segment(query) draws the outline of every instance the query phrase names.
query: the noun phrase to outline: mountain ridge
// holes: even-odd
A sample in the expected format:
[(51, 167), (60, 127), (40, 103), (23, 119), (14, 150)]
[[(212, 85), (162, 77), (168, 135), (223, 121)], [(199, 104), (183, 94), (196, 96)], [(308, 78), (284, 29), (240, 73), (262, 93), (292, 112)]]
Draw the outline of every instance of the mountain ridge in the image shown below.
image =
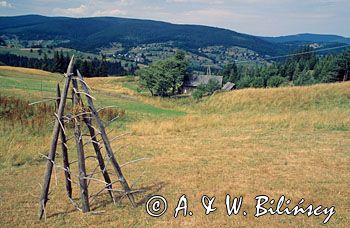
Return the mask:
[(267, 36), (259, 37), (267, 41), (272, 42), (278, 43), (297, 42), (310, 42), (335, 43), (339, 43), (350, 44), (350, 38), (338, 35), (330, 34), (325, 34), (305, 33), (299, 33), (301, 34), (289, 35), (281, 36), (269, 37)]
[[(296, 51), (306, 44), (320, 43), (313, 46), (317, 48), (335, 47), (343, 44), (350, 44), (350, 38), (343, 37), (338, 35), (317, 34), (307, 33), (274, 37), (262, 37), (241, 33), (228, 29), (202, 25), (176, 24), (156, 20), (113, 17), (85, 17), (81, 18), (63, 17), (51, 17), (39, 15), (21, 15), (19, 16), (0, 16), (0, 37), (11, 39), (17, 39), (21, 44), (20, 48), (27, 48), (36, 47), (42, 40), (47, 41), (44, 46), (71, 48), (79, 51), (97, 54), (106, 54), (110, 57), (134, 61), (141, 59), (142, 63), (148, 63), (158, 57), (161, 58), (172, 52), (170, 51), (178, 48), (190, 52), (198, 65), (214, 64), (222, 66), (229, 62), (243, 60), (259, 62), (265, 57), (285, 55)], [(36, 41), (32, 42), (29, 46), (27, 41)]]
[(269, 42), (258, 37), (233, 31), (232, 30), (201, 25), (186, 25), (150, 20), (112, 17), (95, 17), (81, 18), (59, 17), (49, 17), (38, 15), (21, 15), (23, 16), (0, 17), (0, 35), (15, 35), (25, 40), (46, 39), (56, 39), (69, 40), (69, 45), (77, 49), (85, 51), (94, 51), (99, 48), (107, 46), (114, 42), (118, 42), (122, 43), (126, 46), (133, 46), (145, 43), (174, 42), (176, 47), (193, 50), (203, 47), (220, 45), (228, 47), (231, 46), (237, 46), (250, 49), (262, 55), (269, 55), (282, 54), (286, 52), (285, 47), (282, 45)]

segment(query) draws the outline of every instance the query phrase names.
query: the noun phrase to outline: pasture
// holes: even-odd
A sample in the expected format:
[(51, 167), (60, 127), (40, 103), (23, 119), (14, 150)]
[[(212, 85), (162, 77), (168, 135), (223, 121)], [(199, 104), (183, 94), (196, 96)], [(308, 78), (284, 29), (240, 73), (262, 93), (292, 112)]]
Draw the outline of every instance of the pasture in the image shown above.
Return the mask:
[[(47, 205), (47, 221), (38, 221), (38, 200), (46, 162), (40, 155), (48, 152), (54, 117), (50, 107), (29, 109), (27, 103), (54, 96), (56, 84), (63, 76), (42, 71), (10, 67), (0, 67), (0, 96), (7, 102), (0, 102), (0, 198), (2, 226), (68, 226), (160, 227), (323, 227), (324, 216), (267, 216), (255, 218), (255, 197), (262, 194), (277, 199), (283, 194), (295, 204), (303, 197), (306, 205), (335, 206), (336, 213), (327, 224), (331, 227), (350, 227), (350, 136), (350, 83), (324, 84), (305, 87), (289, 87), (273, 89), (249, 89), (215, 94), (198, 102), (190, 98), (175, 99), (171, 98), (161, 99), (138, 94), (135, 85), (137, 79), (128, 77), (122, 78), (99, 78), (87, 79), (99, 107), (114, 106), (125, 114), (109, 127), (110, 137), (125, 135), (112, 143), (117, 159), (121, 164), (144, 157), (149, 159), (125, 167), (123, 171), (129, 181), (134, 182), (143, 173), (142, 177), (134, 186), (146, 191), (136, 196), (139, 206), (133, 209), (127, 199), (122, 199), (117, 207), (108, 201), (108, 193), (102, 196), (91, 205), (95, 213), (83, 214), (76, 210), (65, 197), (63, 171), (56, 169), (57, 181), (51, 183), (50, 200)], [(153, 218), (145, 213), (145, 202), (152, 193), (166, 197), (169, 209), (161, 218)], [(225, 208), (225, 194), (244, 197), (243, 208), (249, 215), (226, 216)], [(187, 196), (192, 216), (174, 218), (174, 210), (182, 194)], [(216, 196), (215, 206), (219, 209), (214, 213), (206, 215), (201, 203), (201, 195)], [(92, 171), (95, 163), (88, 161), (87, 168)], [(27, 121), (19, 121), (21, 114), (32, 113), (22, 118)], [(78, 192), (76, 187), (74, 194), (78, 198)], [(77, 156), (71, 149), (72, 158)]]

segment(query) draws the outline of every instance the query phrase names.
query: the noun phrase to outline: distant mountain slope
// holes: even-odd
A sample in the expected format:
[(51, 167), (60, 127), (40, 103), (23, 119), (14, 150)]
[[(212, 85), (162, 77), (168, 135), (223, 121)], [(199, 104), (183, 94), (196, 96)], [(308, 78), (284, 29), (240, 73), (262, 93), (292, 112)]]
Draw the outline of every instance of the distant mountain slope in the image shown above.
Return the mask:
[(188, 50), (196, 50), (201, 47), (221, 45), (226, 47), (235, 46), (243, 47), (254, 51), (262, 55), (276, 55), (288, 52), (288, 48), (281, 44), (272, 43), (261, 38), (224, 29), (205, 26), (191, 25), (180, 25), (162, 22), (147, 20), (131, 19), (107, 17), (83, 18), (49, 17), (34, 15), (29, 15), (25, 16), (0, 17), (0, 35), (15, 35), (24, 40), (70, 40), (64, 45), (80, 50), (93, 52), (103, 47), (107, 47), (114, 42), (122, 43), (126, 47), (134, 46), (153, 43), (172, 42), (174, 46)]
[(286, 36), (274, 37), (260, 37), (263, 39), (270, 42), (278, 43), (299, 42), (305, 42), (326, 43), (337, 43), (350, 44), (350, 38), (342, 37), (343, 36), (332, 35), (312, 34), (307, 33), (303, 34), (291, 35)]

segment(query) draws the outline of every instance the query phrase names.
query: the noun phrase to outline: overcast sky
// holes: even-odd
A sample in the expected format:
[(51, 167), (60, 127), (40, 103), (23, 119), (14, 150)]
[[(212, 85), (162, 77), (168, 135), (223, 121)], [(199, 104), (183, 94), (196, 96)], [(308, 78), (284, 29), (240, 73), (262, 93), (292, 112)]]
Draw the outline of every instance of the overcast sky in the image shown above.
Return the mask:
[(151, 19), (184, 24), (198, 24), (207, 25), (231, 29), (240, 32), (256, 35), (265, 35), (272, 36), (302, 33), (311, 33), (336, 34), (350, 37), (350, 0), (162, 0), (87, 0), (8, 0), (4, 1), (0, 0), (0, 15), (4, 16), (11, 15), (36, 14), (54, 16), (88, 17), (95, 16), (109, 16), (135, 18)]

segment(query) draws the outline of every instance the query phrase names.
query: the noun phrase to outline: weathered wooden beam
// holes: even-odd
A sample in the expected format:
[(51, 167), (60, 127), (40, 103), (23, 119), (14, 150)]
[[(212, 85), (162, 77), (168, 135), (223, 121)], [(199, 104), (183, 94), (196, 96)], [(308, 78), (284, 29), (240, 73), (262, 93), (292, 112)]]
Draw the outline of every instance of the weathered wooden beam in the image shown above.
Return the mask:
[[(82, 212), (85, 213), (90, 211), (89, 198), (87, 183), (86, 169), (85, 162), (85, 157), (81, 132), (80, 122), (81, 120), (79, 116), (79, 115), (74, 118), (74, 126), (75, 124), (74, 133), (76, 143), (77, 153), (79, 172), (79, 179), (80, 193), (82, 204)], [(73, 93), (73, 102), (74, 106), (73, 110), (75, 110), (75, 112), (80, 112), (82, 108), (80, 104), (80, 100), (79, 95), (75, 92), (79, 90), (78, 89), (75, 82), (73, 85), (72, 95)]]
[(61, 101), (59, 105), (57, 113), (57, 117), (58, 117), (55, 122), (52, 135), (52, 139), (49, 153), (48, 158), (46, 170), (44, 177), (44, 182), (42, 186), (42, 191), (39, 203), (39, 219), (43, 219), (42, 218), (44, 214), (46, 204), (48, 200), (49, 186), (50, 186), (51, 178), (53, 167), (53, 162), (55, 159), (58, 137), (60, 130), (60, 121), (63, 115), (67, 97), (68, 93), (69, 86), (71, 81), (71, 77), (73, 72), (74, 58), (74, 56), (72, 56), (67, 71), (67, 76), (65, 79)]
[(98, 143), (97, 140), (94, 128), (91, 127), (91, 120), (83, 116), (84, 121), (87, 126), (91, 136), (91, 140), (96, 154), (96, 157), (98, 161), (100, 169), (103, 175), (104, 179), (106, 183), (106, 188), (108, 191), (111, 197), (113, 198), (113, 195), (111, 191), (110, 191), (112, 188), (111, 180), (105, 165), (103, 157)]
[(107, 153), (108, 156), (114, 169), (118, 176), (118, 178), (120, 182), (125, 193), (134, 207), (136, 207), (135, 201), (132, 193), (128, 183), (123, 174), (121, 168), (114, 155), (113, 151), (106, 133), (105, 128), (94, 105), (88, 88), (84, 82), (84, 80), (82, 76), (79, 71), (77, 71), (78, 77), (79, 79), (80, 77), (80, 83), (86, 95), (87, 100), (90, 111), (94, 117), (95, 119), (101, 134), (102, 139), (104, 143)]
[[(70, 168), (68, 155), (67, 140), (65, 133), (63, 130), (60, 130), (61, 147), (62, 151), (62, 155), (64, 168), (65, 180), (66, 186), (66, 190), (67, 194), (70, 199), (72, 198), (72, 188), (71, 181)], [(58, 83), (57, 85), (57, 89), (56, 93), (57, 95), (57, 99), (56, 104), (57, 102), (57, 107), (59, 107), (61, 94), (60, 87)], [(62, 127), (64, 128), (64, 121), (62, 121), (61, 124), (63, 125)]]
[(348, 81), (349, 73), (349, 66), (347, 62), (346, 65), (346, 70), (344, 74), (343, 81), (344, 82)]
[[(105, 165), (104, 161), (96, 135), (95, 130), (92, 126), (92, 122), (88, 115), (85, 112), (82, 116), (83, 120), (87, 127), (89, 131), (91, 139), (99, 165), (101, 171), (103, 175), (104, 179), (106, 183), (106, 188), (108, 192), (112, 199), (114, 199), (112, 191), (111, 192), (112, 187), (111, 180)], [(78, 88), (78, 87), (76, 79), (72, 79), (73, 88)], [(82, 106), (83, 108), (83, 103), (79, 94), (77, 94), (80, 100)], [(85, 83), (84, 80), (83, 83)]]

